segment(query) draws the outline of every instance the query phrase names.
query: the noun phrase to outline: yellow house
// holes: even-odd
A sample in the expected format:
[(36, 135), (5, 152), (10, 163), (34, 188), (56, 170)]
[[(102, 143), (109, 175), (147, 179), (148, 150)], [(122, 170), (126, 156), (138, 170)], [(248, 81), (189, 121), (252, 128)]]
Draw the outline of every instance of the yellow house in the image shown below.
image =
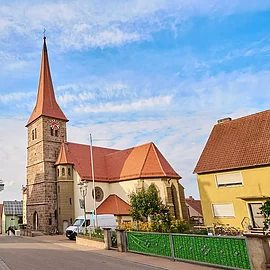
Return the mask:
[(205, 225), (211, 225), (214, 223), (221, 223), (240, 228), (245, 229), (250, 225), (253, 227), (263, 227), (263, 218), (259, 213), (262, 204), (270, 194), (270, 110), (265, 111), (233, 120), (230, 118), (221, 119), (214, 127), (197, 164), (194, 171), (196, 173), (202, 206)]

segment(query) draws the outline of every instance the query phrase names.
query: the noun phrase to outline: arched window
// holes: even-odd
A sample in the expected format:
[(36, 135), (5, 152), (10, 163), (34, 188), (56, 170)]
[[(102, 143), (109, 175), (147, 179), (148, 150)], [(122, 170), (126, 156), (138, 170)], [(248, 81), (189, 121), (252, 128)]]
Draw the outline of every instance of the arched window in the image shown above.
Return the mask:
[(34, 132), (34, 136), (36, 140), (37, 137), (37, 131), (35, 127)]
[(72, 169), (68, 168), (68, 176), (71, 176), (71, 170)]
[(38, 214), (35, 210), (33, 217), (33, 226), (34, 230), (38, 230)]
[(172, 195), (172, 199), (174, 210), (174, 214), (176, 219), (179, 219), (180, 217), (180, 213), (178, 201), (177, 191), (174, 185), (172, 185), (171, 189)]
[(34, 140), (35, 139), (34, 134), (34, 130), (32, 130), (32, 140)]
[(57, 175), (59, 178), (60, 174), (60, 171), (58, 167), (57, 171)]
[(51, 129), (51, 136), (55, 135), (54, 134), (54, 132), (52, 131), (54, 131), (52, 127)]
[(69, 198), (70, 205), (72, 205), (72, 200), (73, 199)]
[(58, 137), (58, 130), (55, 130), (55, 136)]
[(65, 176), (65, 168), (62, 168), (62, 176)]

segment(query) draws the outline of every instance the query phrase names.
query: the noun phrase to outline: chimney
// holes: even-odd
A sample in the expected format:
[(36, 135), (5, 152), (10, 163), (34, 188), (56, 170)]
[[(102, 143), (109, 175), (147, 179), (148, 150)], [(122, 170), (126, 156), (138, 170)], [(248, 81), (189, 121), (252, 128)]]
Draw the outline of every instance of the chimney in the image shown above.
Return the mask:
[(190, 195), (189, 198), (190, 199), (194, 200), (195, 199), (191, 196), (193, 195)]
[(231, 121), (233, 119), (229, 117), (225, 118), (224, 118), (217, 121), (218, 124)]

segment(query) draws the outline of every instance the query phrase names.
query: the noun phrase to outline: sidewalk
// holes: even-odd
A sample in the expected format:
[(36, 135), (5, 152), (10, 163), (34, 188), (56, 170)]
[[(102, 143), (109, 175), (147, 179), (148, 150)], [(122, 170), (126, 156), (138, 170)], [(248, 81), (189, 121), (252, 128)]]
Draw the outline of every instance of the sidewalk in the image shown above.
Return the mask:
[(41, 241), (53, 243), (57, 245), (82, 251), (87, 252), (91, 252), (107, 256), (116, 258), (127, 261), (148, 265), (158, 268), (164, 269), (177, 270), (181, 269), (186, 270), (208, 270), (225, 269), (223, 268), (216, 268), (204, 266), (196, 264), (186, 263), (178, 261), (174, 261), (169, 259), (158, 257), (150, 256), (128, 252), (124, 252), (122, 253), (115, 250), (99, 250), (92, 248), (84, 246), (77, 245), (75, 241), (71, 241), (62, 235), (57, 235), (53, 236), (37, 236), (33, 238)]

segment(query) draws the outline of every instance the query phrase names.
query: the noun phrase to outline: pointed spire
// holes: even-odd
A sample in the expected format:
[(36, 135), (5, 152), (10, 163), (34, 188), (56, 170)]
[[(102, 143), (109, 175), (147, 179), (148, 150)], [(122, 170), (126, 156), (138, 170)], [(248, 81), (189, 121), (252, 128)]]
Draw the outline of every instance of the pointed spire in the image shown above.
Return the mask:
[(44, 36), (41, 65), (39, 85), (38, 88), (38, 93), (35, 107), (29, 120), (28, 121), (27, 126), (35, 120), (41, 116), (46, 116), (67, 121), (68, 120), (60, 108), (56, 101), (55, 96), (52, 80), (51, 76), (47, 50), (45, 31)]
[(56, 162), (55, 165), (66, 164), (74, 164), (72, 160), (72, 158), (68, 149), (68, 142), (67, 144), (64, 140), (61, 145), (60, 151)]

